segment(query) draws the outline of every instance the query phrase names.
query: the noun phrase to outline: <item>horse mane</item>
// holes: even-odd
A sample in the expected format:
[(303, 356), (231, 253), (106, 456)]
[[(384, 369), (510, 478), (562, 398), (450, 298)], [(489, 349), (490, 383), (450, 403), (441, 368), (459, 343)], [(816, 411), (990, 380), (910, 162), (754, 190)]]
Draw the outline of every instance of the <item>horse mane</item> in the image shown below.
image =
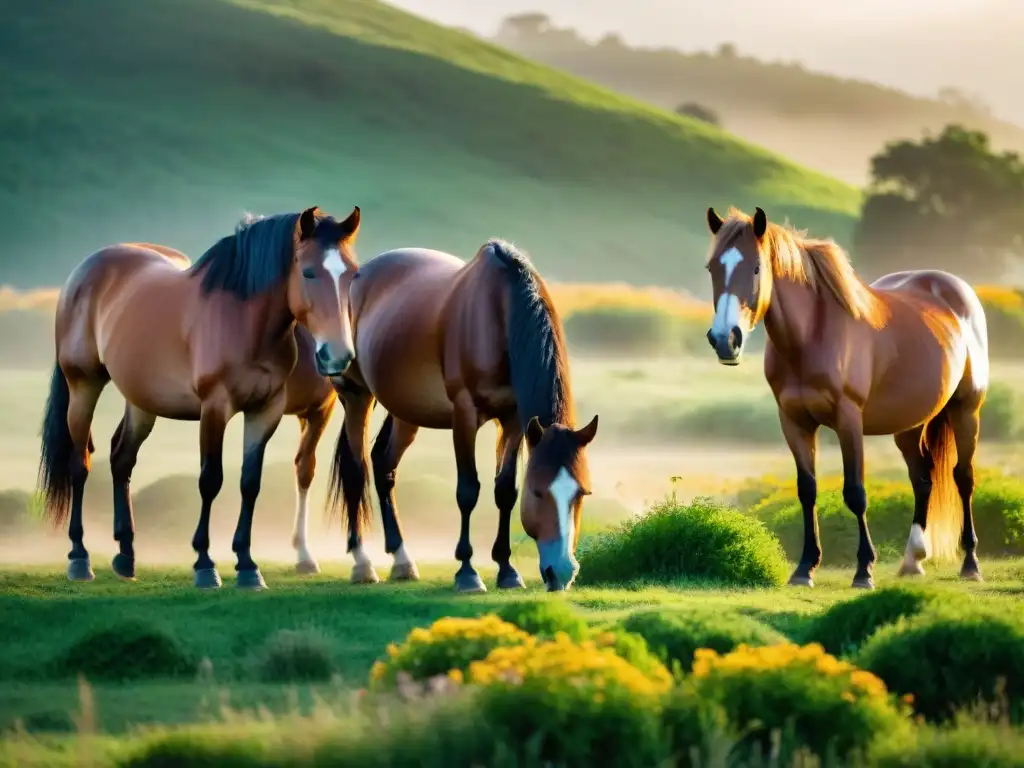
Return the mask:
[(480, 251), (490, 253), (509, 278), (509, 303), (507, 323), (507, 340), (511, 380), (524, 432), (531, 417), (537, 417), (543, 427), (558, 423), (572, 427), (575, 420), (574, 404), (571, 393), (567, 349), (563, 328), (547, 288), (527, 257), (511, 244), (499, 239), (490, 239)]
[(238, 224), (234, 233), (219, 240), (189, 267), (189, 275), (202, 274), (201, 291), (206, 294), (216, 291), (230, 292), (243, 301), (267, 291), (286, 280), (291, 268), (294, 256), (296, 229), (300, 214), (295, 213), (260, 216), (247, 213)]
[[(762, 250), (768, 257), (774, 277), (808, 285), (815, 292), (827, 291), (852, 318), (864, 321), (877, 330), (885, 325), (889, 314), (887, 306), (857, 274), (844, 250), (833, 239), (808, 238), (805, 230), (797, 231), (788, 224), (782, 225), (769, 222), (761, 243)], [(719, 239), (725, 242), (739, 235), (752, 222), (752, 218), (733, 208), (719, 233)], [(767, 298), (762, 290), (762, 298)]]

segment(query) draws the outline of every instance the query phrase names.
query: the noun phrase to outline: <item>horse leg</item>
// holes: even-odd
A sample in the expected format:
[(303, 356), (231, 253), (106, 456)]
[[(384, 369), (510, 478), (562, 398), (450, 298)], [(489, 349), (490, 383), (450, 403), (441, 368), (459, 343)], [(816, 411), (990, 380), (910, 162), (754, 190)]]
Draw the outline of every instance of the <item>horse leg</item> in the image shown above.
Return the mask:
[(911, 430), (894, 435), (894, 440), (905, 461), (914, 495), (915, 504), (913, 520), (904, 558), (898, 573), (899, 576), (917, 576), (926, 573), (920, 563), (928, 557), (928, 547), (927, 526), (928, 508), (933, 488), (932, 474), (933, 460), (930, 451), (922, 448), (921, 441), (924, 425)]
[(844, 400), (839, 403), (836, 431), (840, 444), (844, 468), (844, 478), (843, 497), (846, 505), (857, 519), (859, 538), (857, 555), (858, 563), (852, 586), (856, 588), (873, 589), (874, 585), (872, 575), (873, 565), (877, 557), (871, 538), (866, 517), (867, 507), (867, 500), (864, 482), (863, 418), (861, 410), (852, 401)]
[(365, 390), (348, 389), (341, 392), (345, 414), (335, 451), (329, 486), (329, 499), (335, 503), (339, 496), (343, 496), (348, 529), (347, 550), (355, 560), (350, 579), (352, 583), (361, 584), (378, 583), (379, 578), (369, 558), (362, 547), (362, 527), (369, 519), (370, 506), (367, 495), (368, 473), (368, 463), (366, 453), (366, 442), (369, 419), (374, 400), (371, 394)]
[(389, 414), (374, 443), (371, 453), (375, 487), (379, 500), (385, 539), (385, 551), (393, 556), (393, 565), (389, 575), (389, 581), (419, 581), (418, 569), (406, 550), (394, 493), (398, 465), (417, 435), (419, 427), (398, 419)]
[(480, 488), (475, 452), (476, 438), (479, 428), (479, 413), (469, 393), (464, 390), (453, 399), (455, 407), (453, 418), (453, 438), (458, 477), (456, 497), (461, 516), (460, 537), (454, 555), (462, 564), (455, 577), (455, 590), (465, 593), (485, 592), (486, 588), (471, 562), (473, 551), (470, 539), (470, 516), (478, 501)]
[(800, 424), (780, 410), (780, 420), (784, 436), (794, 458), (797, 471), (797, 493), (803, 511), (804, 529), (804, 543), (800, 560), (789, 581), (789, 586), (800, 586), (813, 587), (813, 575), (816, 568), (820, 565), (822, 554), (820, 543), (816, 509), (816, 472), (817, 424)]
[(510, 531), (511, 516), (518, 497), (518, 489), (516, 485), (516, 475), (523, 435), (521, 424), (517, 416), (500, 424), (496, 453), (496, 474), (494, 490), (495, 503), (499, 513), (498, 531), (492, 550), (492, 559), (498, 564), (497, 587), (501, 589), (526, 588), (520, 575), (511, 564)]
[(84, 545), (83, 503), (85, 486), (91, 466), (92, 441), (91, 436), (91, 426), (96, 406), (107, 379), (74, 377), (68, 379), (69, 397), (67, 420), (72, 446), (69, 462), (69, 474), (72, 486), (69, 531), (72, 548), (68, 555), (68, 579), (75, 581), (90, 581), (95, 578), (91, 566), (89, 554)]
[(319, 565), (309, 551), (307, 543), (308, 521), (308, 493), (314, 477), (316, 465), (316, 449), (328, 422), (335, 402), (331, 400), (330, 406), (312, 410), (299, 417), (301, 429), (300, 441), (295, 458), (296, 496), (296, 507), (292, 540), (292, 544), (297, 553), (296, 572), (300, 574), (315, 574), (320, 572)]
[(236, 556), (236, 588), (263, 589), (266, 585), (257, 565), (251, 557), (251, 539), (255, 508), (260, 490), (266, 445), (276, 431), (284, 412), (285, 401), (283, 396), (262, 411), (244, 413), (243, 456), (240, 486), (241, 510), (232, 543), (232, 549)]
[(133, 580), (135, 576), (135, 557), (133, 545), (135, 531), (130, 488), (131, 477), (141, 446), (151, 433), (157, 418), (127, 402), (124, 415), (111, 442), (110, 466), (113, 482), (114, 538), (119, 544), (119, 552), (113, 559), (112, 566), (115, 573), (122, 578)]
[(199, 488), (201, 499), (201, 509), (200, 518), (192, 542), (193, 549), (197, 552), (197, 559), (194, 565), (194, 585), (198, 588), (220, 588), (221, 579), (209, 554), (210, 541), (209, 528), (212, 505), (223, 485), (223, 467), (222, 462), (224, 431), (231, 412), (226, 406), (211, 402), (203, 406), (200, 418), (200, 439), (201, 469), (199, 479)]
[(983, 581), (976, 553), (978, 539), (975, 531), (973, 517), (973, 495), (975, 487), (974, 458), (978, 442), (980, 422), (980, 405), (975, 403), (959, 402), (951, 402), (948, 406), (957, 452), (957, 462), (953, 470), (954, 481), (958, 491), (963, 509), (963, 526), (961, 536), (961, 545), (966, 553), (960, 574), (960, 579), (972, 581)]

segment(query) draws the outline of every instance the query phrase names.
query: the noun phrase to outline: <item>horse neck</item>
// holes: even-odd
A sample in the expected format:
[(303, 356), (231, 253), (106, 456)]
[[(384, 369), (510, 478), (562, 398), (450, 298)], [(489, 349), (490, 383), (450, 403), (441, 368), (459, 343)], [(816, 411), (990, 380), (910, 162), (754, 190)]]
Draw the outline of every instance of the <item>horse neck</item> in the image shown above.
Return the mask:
[(787, 279), (775, 277), (773, 283), (770, 303), (764, 318), (766, 332), (774, 347), (787, 356), (798, 355), (809, 344), (816, 322), (820, 322), (817, 309), (820, 299), (808, 284)]
[(258, 349), (274, 348), (283, 340), (293, 339), (296, 320), (289, 305), (287, 285), (283, 284), (266, 293), (252, 298), (246, 302), (246, 316), (253, 344)]

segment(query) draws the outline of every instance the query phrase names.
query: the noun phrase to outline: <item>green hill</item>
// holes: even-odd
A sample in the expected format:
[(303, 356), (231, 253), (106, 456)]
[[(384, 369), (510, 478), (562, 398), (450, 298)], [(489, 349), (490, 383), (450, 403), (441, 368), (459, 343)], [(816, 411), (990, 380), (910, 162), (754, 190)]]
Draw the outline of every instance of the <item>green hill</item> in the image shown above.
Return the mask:
[[(765, 62), (724, 46), (714, 53), (630, 47), (612, 34), (593, 45), (573, 29), (556, 27), (541, 14), (525, 14), (507, 19), (494, 40), (524, 56), (672, 111), (684, 103), (696, 102), (716, 112), (726, 130), (815, 168), (861, 186), (867, 181), (870, 157), (893, 138), (918, 138), (925, 130), (938, 131), (953, 121), (988, 133), (999, 148), (1024, 151), (1024, 128), (995, 118), (973, 99), (950, 88), (933, 99), (918, 97), (874, 83), (840, 78), (809, 70), (795, 62)], [(792, 55), (802, 55), (797, 45)]]
[(274, 212), (316, 204), (340, 214), (360, 204), (365, 224), (359, 251), (364, 259), (385, 248), (417, 243), (468, 255), (489, 236), (502, 235), (528, 248), (545, 274), (557, 279), (622, 280), (676, 284), (697, 280), (706, 243), (705, 206), (758, 205), (818, 232), (848, 240), (859, 199), (857, 190), (702, 124), (664, 112), (531, 62), (467, 35), (434, 25), (372, 0), (42, 0), (0, 6), (0, 281), (26, 287), (59, 283), (78, 260), (108, 242), (140, 239), (165, 242), (195, 256), (232, 227), (243, 211)]

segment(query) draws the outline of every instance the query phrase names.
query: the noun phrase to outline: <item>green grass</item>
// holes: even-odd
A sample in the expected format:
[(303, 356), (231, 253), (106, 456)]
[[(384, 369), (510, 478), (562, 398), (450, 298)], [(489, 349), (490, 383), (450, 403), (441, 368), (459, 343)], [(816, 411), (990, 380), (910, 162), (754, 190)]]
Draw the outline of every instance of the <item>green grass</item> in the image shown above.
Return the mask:
[(55, 0), (42, 4), (5, 4), (0, 12), (0, 225), (5, 280), (23, 284), (52, 284), (89, 251), (110, 241), (141, 239), (165, 242), (196, 255), (231, 228), (243, 210), (280, 211), (316, 204), (340, 213), (360, 204), (366, 217), (361, 246), (364, 257), (384, 248), (419, 243), (453, 250), (467, 257), (490, 235), (510, 237), (530, 251), (545, 274), (642, 282), (698, 282), (706, 241), (703, 211), (709, 205), (760, 205), (777, 218), (790, 217), (817, 233), (848, 239), (860, 197), (856, 190), (691, 119), (683, 119), (531, 62), (461, 33), (435, 26), (372, 0), (150, 0), (96, 0), (87, 4)]
[[(49, 662), (59, 657), (84, 633), (128, 619), (170, 628), (194, 657), (209, 660), (207, 672), (195, 679), (142, 681), (124, 685), (95, 681), (95, 715), (99, 731), (122, 733), (132, 725), (190, 722), (216, 714), (224, 701), (241, 710), (288, 711), (297, 695), (300, 708), (313, 707), (315, 695), (332, 697), (340, 690), (364, 687), (370, 665), (383, 654), (387, 643), (401, 641), (411, 629), (447, 615), (476, 615), (524, 598), (523, 593), (458, 596), (451, 589), (452, 567), (423, 567), (424, 580), (416, 584), (357, 587), (347, 583), (348, 568), (326, 567), (323, 575), (306, 580), (293, 575), (287, 567), (263, 566), (271, 588), (261, 593), (242, 593), (229, 586), (214, 594), (193, 590), (189, 570), (140, 568), (138, 583), (121, 583), (106, 567), (98, 567), (95, 583), (71, 584), (63, 577), (63, 565), (0, 570), (0, 613), (5, 619), (0, 641), (0, 729), (9, 729), (17, 718), (40, 731), (73, 730), (78, 697), (74, 676), (57, 675)], [(532, 598), (570, 601), (592, 625), (616, 622), (638, 609), (674, 609), (697, 608), (728, 614), (733, 611), (755, 618), (791, 637), (797, 637), (813, 616), (837, 600), (847, 600), (860, 594), (848, 588), (850, 572), (823, 570), (816, 578), (816, 589), (727, 589), (695, 585), (676, 588), (614, 589), (575, 589), (564, 595), (544, 595), (533, 572), (524, 573)], [(310, 631), (333, 638), (334, 661), (341, 682), (296, 686), (294, 695), (283, 686), (262, 684), (251, 662), (275, 633), (284, 629)], [(978, 603), (1020, 600), (1021, 561), (986, 562), (986, 583), (961, 585), (954, 567), (930, 570), (928, 580), (939, 593), (971, 594)], [(896, 582), (894, 564), (883, 564), (875, 574), (880, 585)], [(493, 570), (478, 565), (487, 583), (493, 583)]]

